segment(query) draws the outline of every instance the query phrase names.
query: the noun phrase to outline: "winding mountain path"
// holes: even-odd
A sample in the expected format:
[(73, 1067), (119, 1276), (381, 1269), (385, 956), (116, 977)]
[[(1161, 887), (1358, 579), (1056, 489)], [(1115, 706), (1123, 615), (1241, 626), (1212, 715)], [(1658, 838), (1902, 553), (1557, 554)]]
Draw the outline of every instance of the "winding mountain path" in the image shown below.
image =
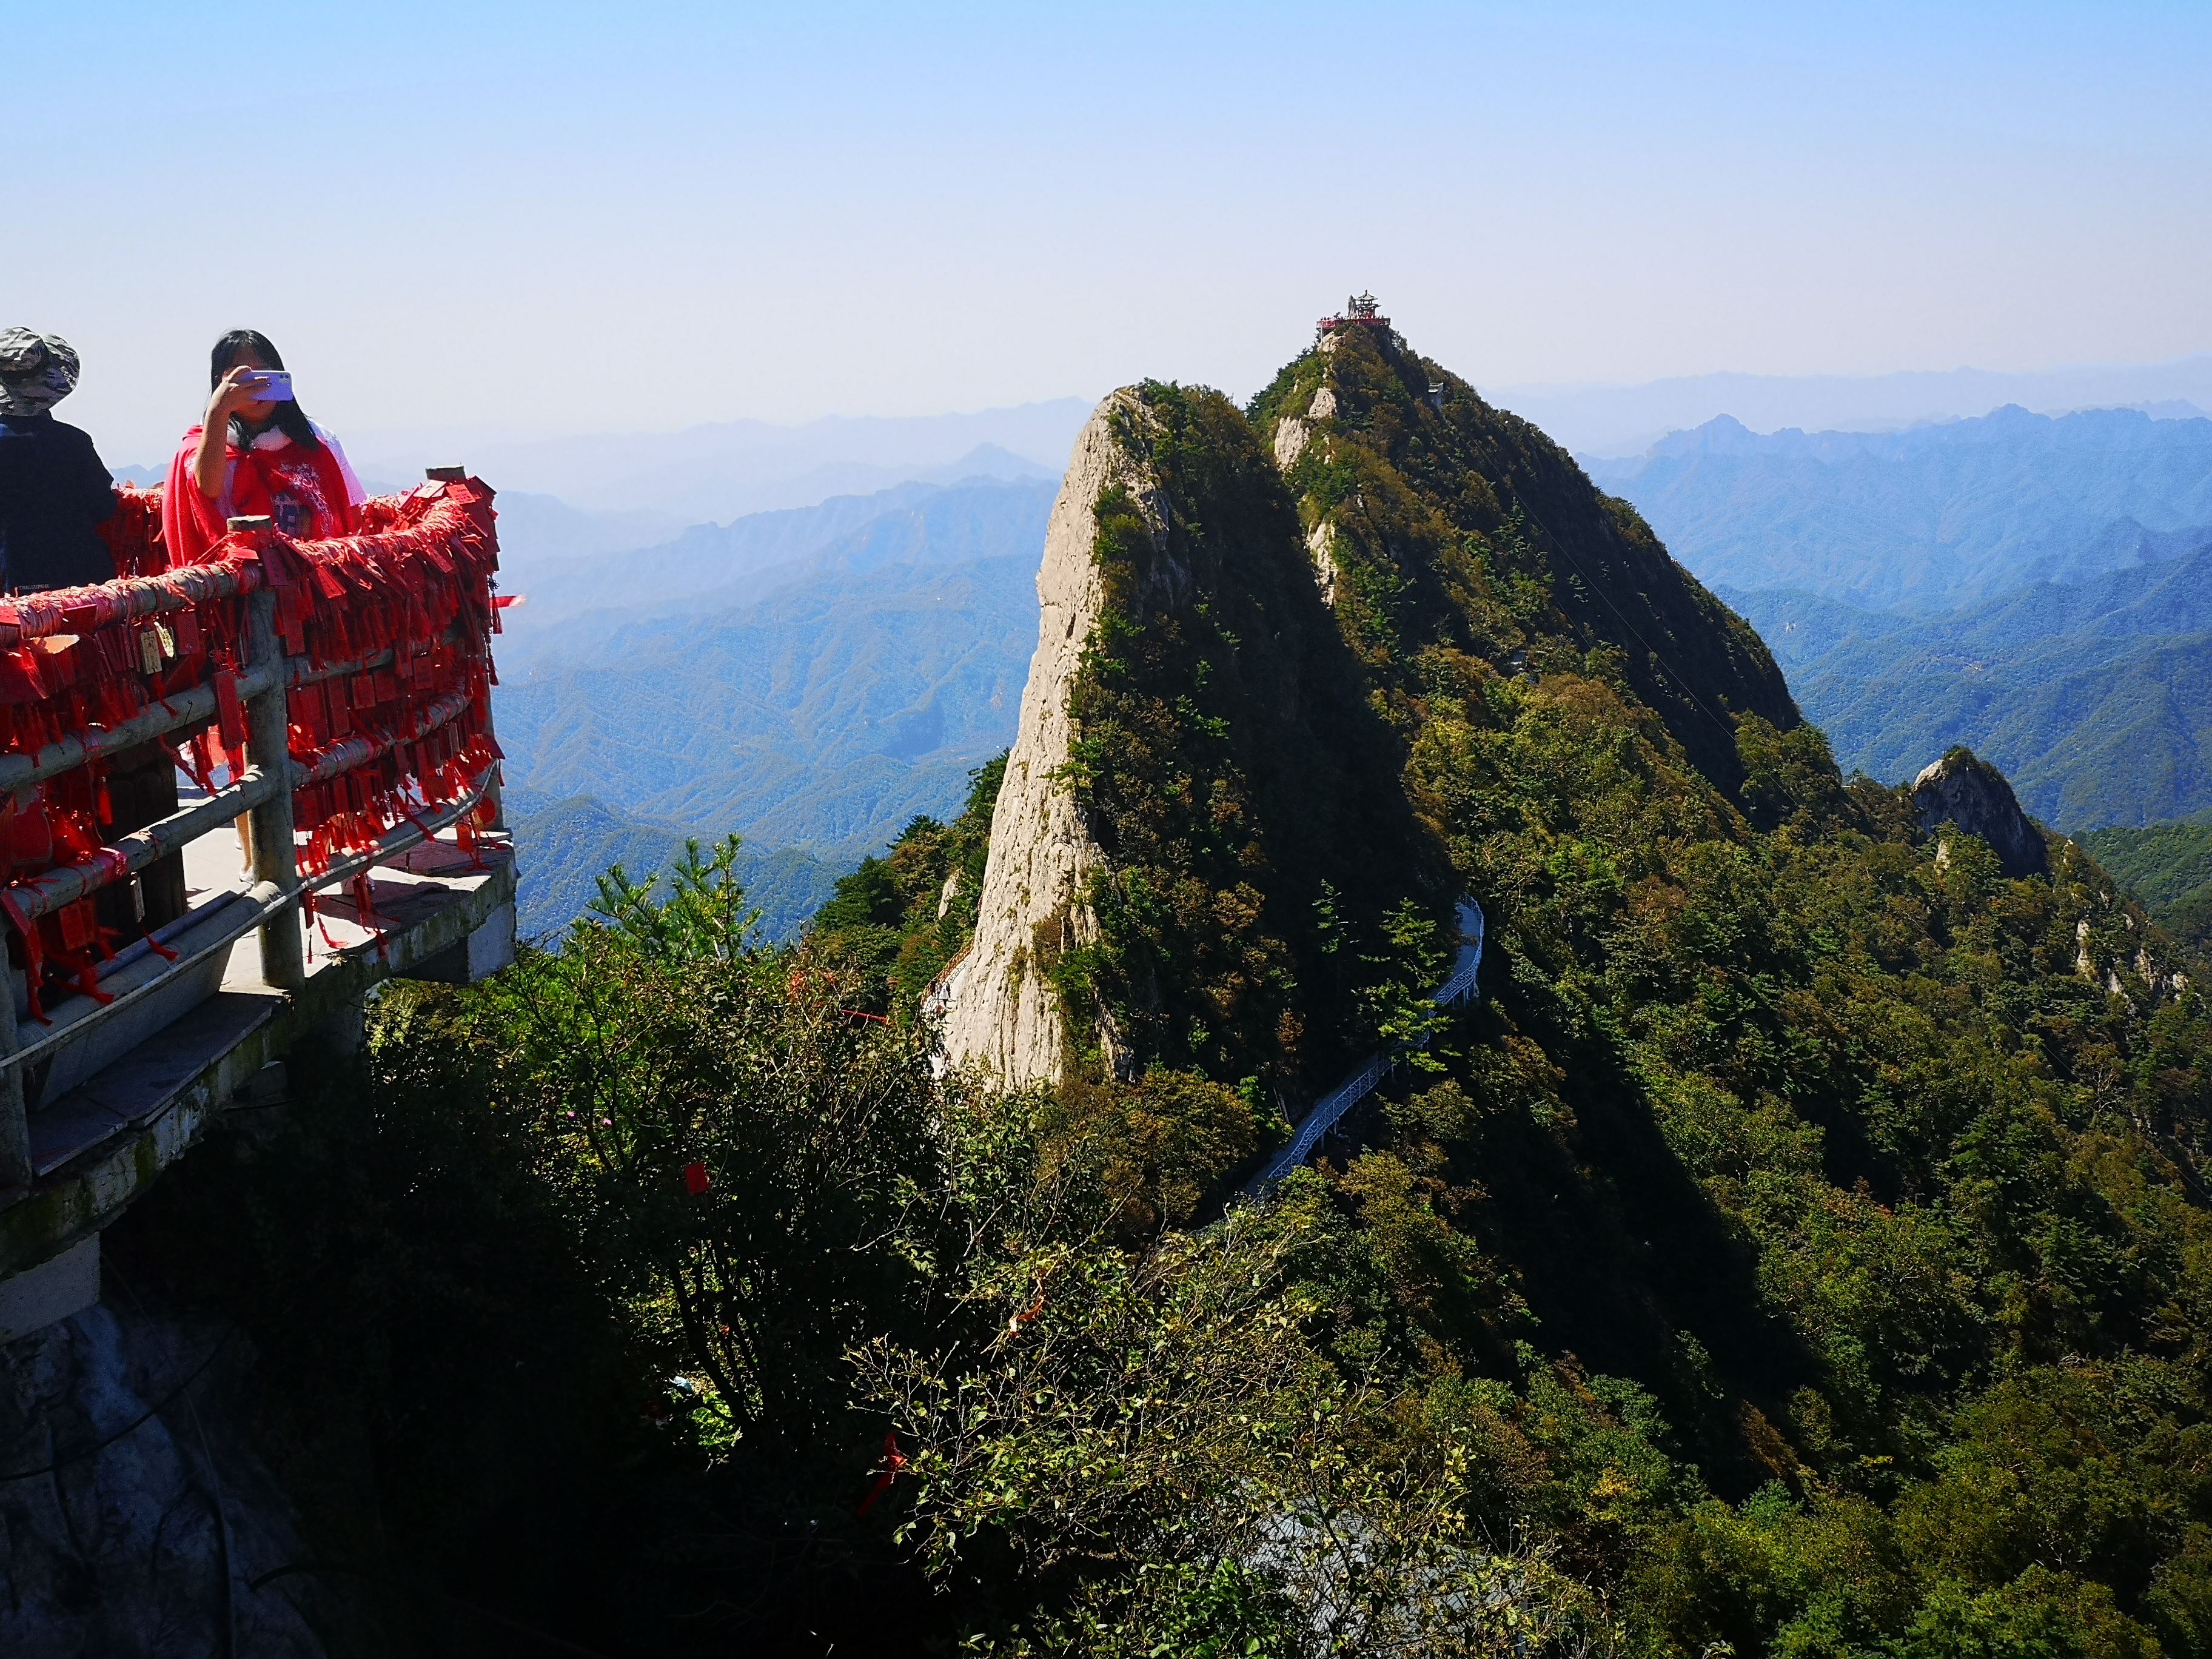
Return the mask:
[[(1426, 1047), (1426, 1039), (1415, 1045), (1397, 1045), (1373, 1055), (1331, 1092), (1315, 1104), (1300, 1121), (1291, 1139), (1244, 1188), (1246, 1194), (1257, 1197), (1280, 1182), (1292, 1170), (1306, 1161), (1320, 1141), (1349, 1110), (1372, 1092), (1412, 1048)], [(1475, 994), (1484, 943), (1485, 919), (1480, 907), (1471, 899), (1462, 899), (1457, 908), (1462, 941), (1454, 969), (1436, 991), (1433, 1000), (1439, 1008), (1456, 1006)]]

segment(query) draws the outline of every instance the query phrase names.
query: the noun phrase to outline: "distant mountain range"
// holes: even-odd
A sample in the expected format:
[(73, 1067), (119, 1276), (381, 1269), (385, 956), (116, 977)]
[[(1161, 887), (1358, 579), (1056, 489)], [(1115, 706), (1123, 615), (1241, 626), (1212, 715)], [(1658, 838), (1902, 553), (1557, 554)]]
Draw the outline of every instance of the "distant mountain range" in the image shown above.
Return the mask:
[(1954, 744), (1964, 743), (2006, 769), (2028, 810), (2059, 829), (2146, 824), (2212, 807), (2212, 419), (2154, 419), (2141, 411), (2100, 410), (2050, 418), (2011, 406), (1986, 416), (1893, 434), (1784, 431), (1758, 435), (1731, 417), (1672, 435), (1630, 460), (1583, 459), (1595, 482), (1635, 503), (1677, 557), (1751, 621), (1776, 653), (1805, 713), (1828, 732), (1839, 762), (1892, 783), (1907, 779)]
[[(1035, 571), (1056, 483), (974, 480), (951, 488), (911, 483), (872, 496), (696, 530), (665, 547), (559, 570), (543, 614), (533, 594), (502, 642), (495, 715), (512, 782), (546, 807), (591, 796), (600, 817), (569, 807), (563, 845), (592, 846), (591, 836), (645, 834), (672, 847), (687, 826), (708, 837), (735, 829), (762, 851), (796, 847), (841, 871), (888, 841), (915, 814), (953, 812), (967, 792), (969, 770), (1009, 743), (1037, 623)], [(588, 874), (553, 883), (560, 905), (591, 894)]]
[(1887, 431), (1978, 416), (2009, 403), (2046, 415), (2099, 409), (2140, 409), (2167, 417), (2212, 414), (2212, 352), (2149, 365), (2093, 365), (2026, 373), (1966, 368), (1863, 376), (1710, 374), (1628, 386), (1554, 385), (1484, 389), (1497, 403), (1536, 424), (1577, 455), (1630, 456), (1668, 434), (1692, 429), (1725, 413), (1762, 433), (1792, 428), (1810, 431)]
[(1933, 617), (1898, 611), (1874, 611), (1795, 590), (1720, 590), (1768, 641), (1807, 714), (1826, 730), (1840, 763), (1889, 781), (1903, 780), (1959, 742), (2004, 769), (2028, 811), (2061, 830), (2143, 824), (2212, 808), (2212, 531), (2189, 556), (2109, 573), (2081, 583), (2040, 582)]
[(728, 610), (835, 566), (849, 571), (915, 560), (944, 563), (1000, 556), (1027, 532), (1028, 517), (1040, 495), (1048, 507), (1057, 479), (1024, 474), (1012, 478), (965, 476), (954, 486), (915, 479), (870, 495), (835, 496), (806, 507), (753, 514), (729, 523), (692, 526), (670, 541), (618, 554), (547, 559), (520, 564), (506, 555), (502, 521), (502, 584), (526, 601), (509, 615), (502, 663), (527, 664), (545, 654), (570, 659), (596, 656), (609, 629), (621, 621)]
[(833, 417), (788, 427), (752, 420), (702, 425), (672, 433), (621, 432), (538, 438), (492, 431), (343, 433), (349, 454), (364, 476), (417, 479), (425, 464), (461, 463), (501, 490), (550, 495), (586, 513), (650, 514), (672, 526), (811, 505), (834, 495), (869, 493), (915, 479), (945, 483), (976, 474), (1057, 477), (1090, 404), (1073, 398), (971, 413), (909, 417)]
[(1863, 606), (1941, 609), (2038, 580), (2077, 581), (2119, 568), (2171, 558), (2212, 537), (2212, 419), (2155, 420), (2141, 412), (2104, 410), (2051, 418), (2011, 406), (1981, 417), (1894, 434), (1784, 431), (1759, 435), (1729, 416), (1671, 436), (1630, 460), (1583, 459), (1594, 483), (1634, 502), (1675, 555), (1706, 581), (1740, 590), (1791, 586)]
[[(637, 817), (587, 795), (554, 799), (525, 788), (512, 788), (506, 796), (508, 823), (525, 854), (519, 862), (518, 930), (526, 939), (557, 936), (598, 898), (598, 878), (617, 865), (635, 882), (664, 872), (679, 856), (686, 839), (695, 836), (709, 848), (720, 836), (667, 822)], [(738, 871), (767, 938), (780, 940), (793, 938), (829, 896), (842, 867), (830, 866), (802, 847), (756, 848), (741, 847)]]

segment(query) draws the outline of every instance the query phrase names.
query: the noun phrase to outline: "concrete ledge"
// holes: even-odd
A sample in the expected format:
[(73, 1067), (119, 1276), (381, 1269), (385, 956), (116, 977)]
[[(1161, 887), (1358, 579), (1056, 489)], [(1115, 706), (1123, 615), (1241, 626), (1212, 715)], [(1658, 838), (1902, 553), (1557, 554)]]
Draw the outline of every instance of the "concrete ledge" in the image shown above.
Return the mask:
[(320, 957), (301, 993), (291, 998), (257, 981), (230, 981), (222, 992), (108, 1066), (76, 1090), (31, 1114), (33, 1140), (48, 1154), (33, 1187), (0, 1191), (0, 1295), (10, 1282), (88, 1241), (123, 1212), (198, 1139), (208, 1124), (264, 1066), (302, 1042), (349, 1020), (356, 1024), (372, 987), (468, 942), (514, 902), (515, 872), (510, 850), (494, 848), (482, 865), (462, 855), (467, 873), (431, 881), (402, 866), (392, 871), (393, 894), (375, 893), (375, 902), (390, 931)]
[(512, 902), (495, 909), (489, 919), (462, 940), (404, 972), (406, 977), (464, 987), (481, 982), (516, 961), (516, 910)]
[(99, 1238), (95, 1233), (38, 1266), (0, 1283), (0, 1346), (35, 1332), (95, 1304), (99, 1298), (100, 1275)]

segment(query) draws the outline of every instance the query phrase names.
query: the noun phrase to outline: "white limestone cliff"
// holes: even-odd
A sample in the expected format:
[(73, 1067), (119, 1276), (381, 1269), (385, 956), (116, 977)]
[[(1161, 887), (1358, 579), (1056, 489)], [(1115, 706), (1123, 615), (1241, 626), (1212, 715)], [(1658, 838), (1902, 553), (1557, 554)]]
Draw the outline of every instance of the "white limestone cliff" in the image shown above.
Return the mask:
[(1324, 519), (1315, 525), (1307, 539), (1308, 549), (1313, 562), (1316, 582), (1324, 603), (1334, 609), (1339, 576), (1339, 568), (1334, 556), (1334, 533), (1331, 520)]
[(1306, 417), (1286, 416), (1279, 420), (1273, 437), (1273, 452), (1279, 469), (1287, 474), (1304, 450), (1311, 434), (1311, 422), (1334, 416), (1338, 404), (1333, 389), (1325, 386), (1318, 389), (1310, 403)]
[[(1145, 411), (1133, 392), (1124, 389), (1104, 399), (1079, 434), (1048, 523), (1038, 582), (1041, 629), (1020, 709), (1018, 732), (994, 809), (974, 941), (945, 999), (943, 1049), (952, 1065), (979, 1065), (1008, 1086), (1060, 1079), (1070, 1057), (1059, 1003), (1038, 957), (1094, 942), (1097, 919), (1081, 900), (1085, 884), (1104, 861), (1060, 773), (1070, 756), (1069, 690), (1105, 598), (1093, 556), (1097, 497), (1110, 483), (1120, 483), (1146, 506), (1156, 488), (1139, 459), (1128, 454), (1114, 434), (1115, 417), (1141, 422)], [(1121, 1060), (1112, 1031), (1099, 1036), (1110, 1064)]]

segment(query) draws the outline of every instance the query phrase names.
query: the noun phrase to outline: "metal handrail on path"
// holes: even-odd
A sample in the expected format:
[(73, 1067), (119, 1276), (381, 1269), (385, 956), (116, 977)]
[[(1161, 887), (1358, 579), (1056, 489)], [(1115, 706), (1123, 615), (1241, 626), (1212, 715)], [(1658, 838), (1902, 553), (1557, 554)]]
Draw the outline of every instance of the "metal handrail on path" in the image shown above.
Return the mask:
[[(1372, 1056), (1334, 1089), (1315, 1104), (1300, 1121), (1290, 1143), (1243, 1189), (1249, 1195), (1259, 1196), (1273, 1187), (1310, 1157), (1319, 1142), (1355, 1106), (1364, 1100), (1411, 1051), (1426, 1047), (1425, 1036), (1418, 1043), (1395, 1045)], [(1483, 950), (1485, 920), (1480, 906), (1468, 897), (1456, 907), (1462, 943), (1452, 973), (1439, 986), (1431, 1000), (1440, 1008), (1454, 1006), (1475, 993)]]

